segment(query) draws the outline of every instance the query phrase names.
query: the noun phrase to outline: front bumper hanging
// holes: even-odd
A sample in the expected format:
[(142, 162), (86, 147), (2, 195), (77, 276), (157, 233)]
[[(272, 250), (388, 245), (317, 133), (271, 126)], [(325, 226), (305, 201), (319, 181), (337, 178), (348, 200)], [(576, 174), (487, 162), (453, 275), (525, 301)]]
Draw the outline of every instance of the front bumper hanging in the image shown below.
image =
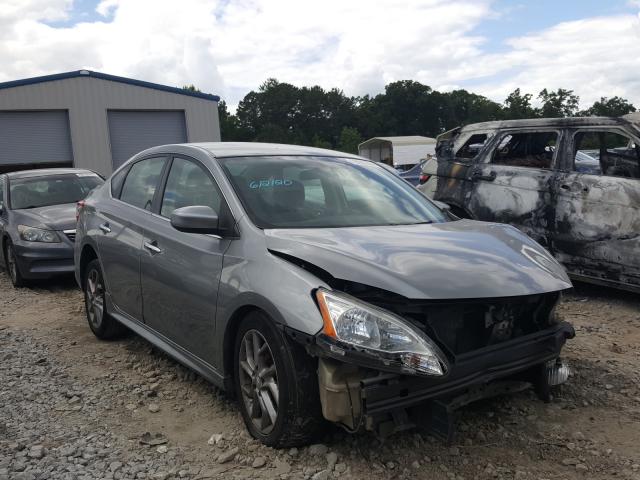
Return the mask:
[(524, 389), (533, 385), (541, 399), (549, 401), (549, 386), (567, 379), (568, 370), (563, 364), (555, 364), (566, 341), (576, 335), (570, 323), (563, 322), (539, 332), (457, 356), (446, 377), (409, 376), (390, 373), (384, 373), (355, 365), (345, 356), (338, 360), (326, 357), (320, 359), (319, 372), (320, 392), (324, 415), (327, 419), (341, 424), (351, 431), (362, 427), (383, 434), (417, 425), (427, 426), (435, 433), (451, 441), (453, 436), (453, 413), (460, 407), (477, 400)]

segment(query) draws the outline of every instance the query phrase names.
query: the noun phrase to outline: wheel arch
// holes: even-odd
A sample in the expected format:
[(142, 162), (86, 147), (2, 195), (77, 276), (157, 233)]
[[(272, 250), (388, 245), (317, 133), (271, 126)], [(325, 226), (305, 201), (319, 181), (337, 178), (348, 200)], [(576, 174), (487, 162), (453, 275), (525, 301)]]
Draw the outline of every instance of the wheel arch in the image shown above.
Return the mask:
[(6, 231), (4, 233), (0, 239), (0, 261), (2, 261), (2, 264), (6, 266), (6, 248), (7, 244), (10, 239), (9, 235)]
[(86, 243), (82, 248), (81, 253), (79, 258), (78, 273), (78, 280), (81, 288), (84, 292), (84, 278), (86, 267), (91, 261), (98, 258), (97, 252), (94, 246), (90, 243)]

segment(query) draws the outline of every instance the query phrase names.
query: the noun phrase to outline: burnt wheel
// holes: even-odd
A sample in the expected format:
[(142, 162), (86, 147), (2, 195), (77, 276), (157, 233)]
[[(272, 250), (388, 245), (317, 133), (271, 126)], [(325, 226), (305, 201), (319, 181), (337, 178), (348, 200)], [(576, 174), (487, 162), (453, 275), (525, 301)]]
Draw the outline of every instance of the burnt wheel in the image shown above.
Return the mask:
[(87, 265), (83, 278), (84, 282), (83, 286), (85, 302), (85, 309), (88, 323), (90, 328), (96, 337), (104, 340), (108, 340), (116, 338), (120, 336), (126, 331), (125, 327), (107, 313), (105, 299), (105, 290), (103, 277), (99, 261), (96, 258)]
[(325, 423), (321, 413), (315, 360), (299, 345), (286, 338), (266, 315), (257, 311), (249, 314), (242, 320), (237, 333), (234, 349), (234, 382), (241, 412), (246, 426), (252, 436), (268, 446), (279, 448), (305, 445), (311, 442), (319, 435)]

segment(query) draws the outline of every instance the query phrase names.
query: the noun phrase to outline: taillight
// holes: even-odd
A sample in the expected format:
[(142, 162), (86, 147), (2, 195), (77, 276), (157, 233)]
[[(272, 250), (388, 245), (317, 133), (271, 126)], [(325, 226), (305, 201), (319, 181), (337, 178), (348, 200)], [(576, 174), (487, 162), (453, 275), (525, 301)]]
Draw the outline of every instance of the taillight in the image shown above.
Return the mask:
[(431, 175), (423, 174), (421, 174), (419, 178), (419, 181), (420, 185), (421, 185), (425, 183), (430, 179)]
[(85, 201), (83, 200), (81, 200), (76, 203), (76, 222), (78, 221), (81, 209), (85, 206)]

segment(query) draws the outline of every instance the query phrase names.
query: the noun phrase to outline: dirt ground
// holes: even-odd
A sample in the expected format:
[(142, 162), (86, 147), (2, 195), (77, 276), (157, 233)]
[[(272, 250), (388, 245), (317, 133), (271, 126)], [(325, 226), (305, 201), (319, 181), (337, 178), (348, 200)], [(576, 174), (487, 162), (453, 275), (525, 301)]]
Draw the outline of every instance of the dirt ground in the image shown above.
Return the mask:
[[(15, 291), (0, 271), (0, 478), (293, 478), (320, 480), (329, 478), (502, 479), (566, 479), (589, 478), (640, 479), (640, 295), (582, 285), (565, 297), (560, 309), (561, 315), (575, 326), (577, 334), (563, 352), (573, 372), (561, 395), (545, 405), (530, 392), (488, 400), (469, 406), (460, 415), (458, 440), (450, 447), (420, 431), (408, 431), (381, 442), (371, 434), (350, 435), (335, 428), (313, 448), (271, 450), (248, 437), (235, 403), (222, 393), (134, 335), (115, 342), (98, 342), (86, 325), (82, 296), (70, 277), (40, 284)], [(142, 445), (140, 440), (144, 433), (161, 434), (162, 445)], [(90, 443), (102, 438), (99, 448)]]

